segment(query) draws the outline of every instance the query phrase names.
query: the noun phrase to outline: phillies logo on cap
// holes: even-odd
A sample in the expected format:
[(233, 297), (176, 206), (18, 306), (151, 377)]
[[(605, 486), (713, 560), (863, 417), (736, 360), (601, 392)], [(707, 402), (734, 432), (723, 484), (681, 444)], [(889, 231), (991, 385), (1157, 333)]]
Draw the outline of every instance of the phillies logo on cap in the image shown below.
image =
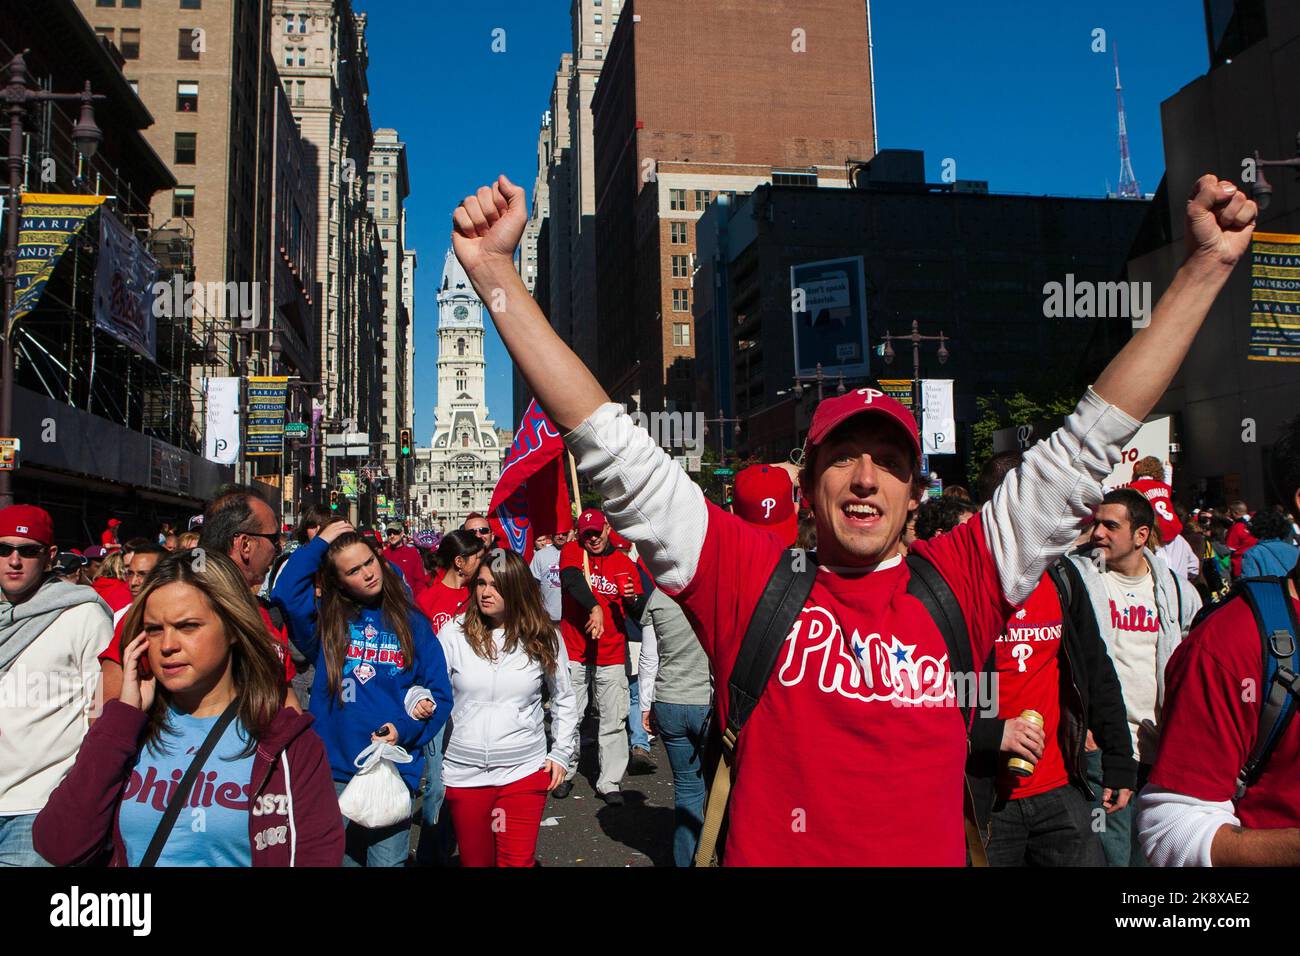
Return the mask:
[(765, 519), (771, 517), (771, 514), (776, 505), (776, 499), (769, 497), (763, 499), (760, 504), (764, 509), (764, 515)]
[(885, 393), (879, 390), (871, 388), (856, 389), (856, 394), (866, 396), (864, 404), (871, 404), (875, 398), (883, 397)]

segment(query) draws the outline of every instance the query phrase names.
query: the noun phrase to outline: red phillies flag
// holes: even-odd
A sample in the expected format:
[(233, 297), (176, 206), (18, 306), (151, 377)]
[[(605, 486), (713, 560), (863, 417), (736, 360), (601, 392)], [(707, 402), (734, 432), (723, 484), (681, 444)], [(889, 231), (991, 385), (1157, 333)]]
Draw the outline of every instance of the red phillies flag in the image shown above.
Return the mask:
[(546, 533), (571, 530), (572, 518), (564, 475), (564, 445), (558, 430), (533, 399), (528, 406), (503, 465), (489, 508), (489, 520), (497, 534), (505, 539), (512, 550), (531, 560), (533, 539), (537, 530)]

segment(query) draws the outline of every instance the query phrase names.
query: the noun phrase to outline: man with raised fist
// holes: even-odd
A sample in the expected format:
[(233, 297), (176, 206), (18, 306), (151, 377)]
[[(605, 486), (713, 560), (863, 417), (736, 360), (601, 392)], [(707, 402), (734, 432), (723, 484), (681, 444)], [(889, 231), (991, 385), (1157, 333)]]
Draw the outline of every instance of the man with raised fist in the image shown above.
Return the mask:
[[(911, 412), (876, 389), (862, 387), (818, 405), (805, 446), (800, 488), (816, 517), (819, 568), (736, 747), (725, 862), (729, 865), (962, 865), (971, 851), (962, 817), (967, 728), (955, 703), (947, 636), (908, 588), (912, 568), (900, 556), (900, 534), (926, 488), (916, 422)], [(512, 260), (528, 219), (525, 192), (504, 177), (465, 199), (454, 214), (453, 247), (515, 363), (596, 490), (615, 529), (635, 543), (660, 588), (684, 608), (714, 668), (722, 724), (726, 724), (731, 673), (768, 580), (791, 556), (771, 535), (707, 502), (701, 490), (604, 389), (550, 325), (525, 288)], [(1101, 483), (1175, 374), (1215, 298), (1249, 244), (1257, 209), (1230, 183), (1205, 175), (1187, 203), (1188, 258), (1151, 316), (1090, 388), (1064, 426), (1030, 451), (977, 516), (949, 533), (912, 550), (928, 561), (960, 611), (973, 661), (985, 661), (1005, 621), (1033, 590), (1047, 566), (1067, 551), (1101, 495)]]

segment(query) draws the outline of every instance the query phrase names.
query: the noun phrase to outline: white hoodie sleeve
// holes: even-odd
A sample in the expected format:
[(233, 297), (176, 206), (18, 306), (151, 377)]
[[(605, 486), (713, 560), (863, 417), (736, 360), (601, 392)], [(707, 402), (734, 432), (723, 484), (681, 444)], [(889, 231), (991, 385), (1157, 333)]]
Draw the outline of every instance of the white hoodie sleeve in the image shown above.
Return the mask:
[(1021, 465), (1009, 474), (982, 511), (987, 548), (996, 558), (1000, 582), (1007, 601), (1014, 605), (1022, 604), (1034, 590), (1047, 567), (1069, 550), (1083, 522), (1102, 499), (1101, 483), (1121, 456), (1122, 447), (1138, 430), (1142, 424), (1117, 407), (1109, 405), (1090, 387), (1064, 425), (1026, 452)]
[(1222, 826), (1239, 826), (1240, 822), (1230, 801), (1219, 802), (1205, 801), (1148, 784), (1137, 797), (1137, 810), (1134, 822), (1142, 850), (1152, 865), (1166, 867), (1211, 866), (1211, 848), (1215, 835)]
[(578, 712), (576, 697), (571, 680), (568, 656), (564, 640), (557, 630), (558, 654), (554, 672), (545, 676), (550, 699), (552, 746), (547, 758), (562, 766), (567, 773), (574, 765), (573, 743), (581, 716)]
[(606, 403), (564, 438), (574, 455), (580, 472), (589, 479), (604, 502), (604, 510), (616, 530), (636, 545), (657, 584), (669, 594), (677, 594), (689, 584), (695, 573), (706, 535), (708, 515), (703, 492), (678, 465), (656, 444), (645, 429), (637, 427), (621, 405)]
[(639, 696), (640, 708), (642, 712), (650, 711), (654, 701), (654, 692), (659, 660), (657, 648), (657, 637), (653, 623), (646, 622), (642, 626), (642, 641), (640, 650), (639, 673)]

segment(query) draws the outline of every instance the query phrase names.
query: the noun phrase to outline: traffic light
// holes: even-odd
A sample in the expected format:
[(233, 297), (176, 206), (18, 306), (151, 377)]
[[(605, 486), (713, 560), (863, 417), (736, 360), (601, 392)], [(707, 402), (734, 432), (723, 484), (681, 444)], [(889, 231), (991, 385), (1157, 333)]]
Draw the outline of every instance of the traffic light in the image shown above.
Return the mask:
[(338, 511), (339, 492), (336, 490), (331, 490), (329, 494), (329, 506), (331, 511)]
[(400, 458), (405, 459), (411, 457), (412, 452), (411, 429), (407, 428), (402, 428), (399, 434), (399, 446)]
[(733, 485), (725, 482), (724, 487), (723, 503), (725, 508), (730, 508), (733, 503)]

